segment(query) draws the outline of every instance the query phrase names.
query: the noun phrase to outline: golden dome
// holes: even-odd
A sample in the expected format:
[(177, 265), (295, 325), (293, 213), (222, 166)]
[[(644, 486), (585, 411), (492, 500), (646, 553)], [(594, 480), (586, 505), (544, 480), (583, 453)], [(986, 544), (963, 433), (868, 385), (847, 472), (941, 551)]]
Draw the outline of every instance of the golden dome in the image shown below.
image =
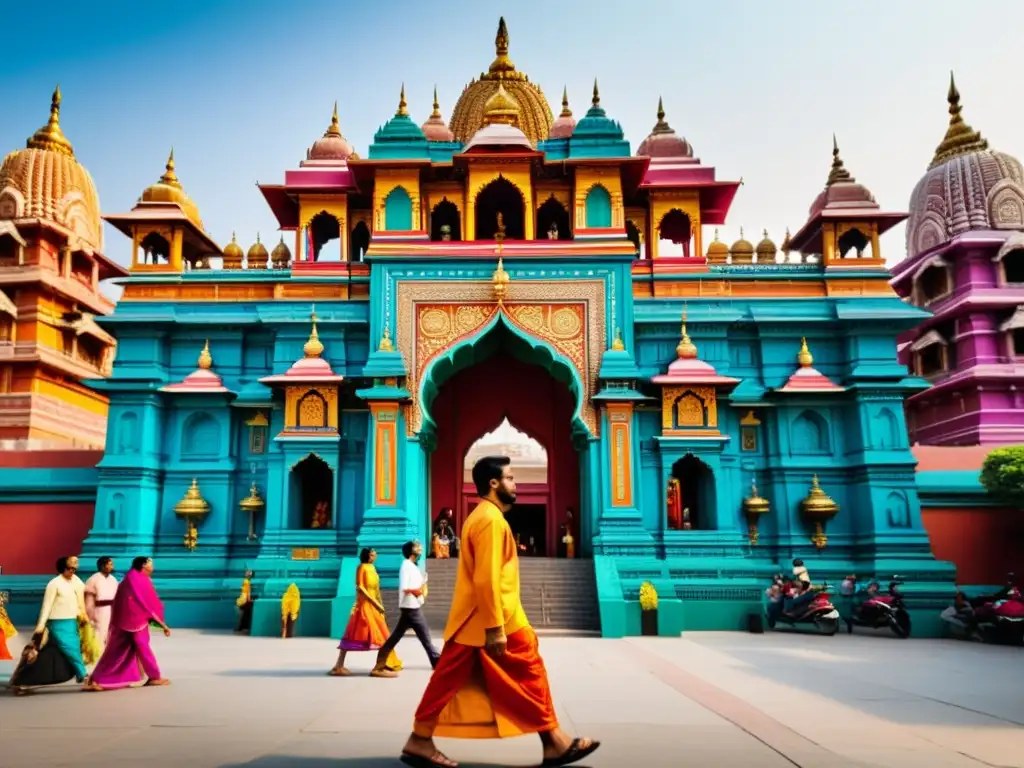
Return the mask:
[(774, 262), (778, 249), (775, 243), (769, 238), (767, 230), (763, 231), (763, 239), (758, 244), (755, 249), (757, 254), (759, 263), (770, 262)]
[(275, 246), (270, 256), (272, 264), (276, 268), (286, 268), (291, 260), (291, 253), (289, 248), (284, 242), (282, 234), (279, 244)]
[(311, 320), (312, 326), (310, 335), (303, 347), (304, 356), (307, 358), (319, 358), (324, 351), (324, 346), (319, 339), (317, 324), (317, 317), (314, 311), (311, 315)]
[(267, 250), (260, 240), (259, 234), (257, 234), (256, 242), (249, 249), (246, 256), (247, 267), (258, 269), (266, 268), (266, 265), (269, 255)]
[(717, 227), (714, 232), (714, 240), (709, 244), (706, 256), (709, 262), (716, 263), (725, 263), (729, 252), (729, 247), (723, 242), (719, 240), (719, 235)]
[(48, 123), (37, 131), (26, 143), (26, 148), (8, 154), (0, 167), (0, 219), (15, 218), (37, 218), (53, 222), (72, 231), (85, 245), (101, 251), (103, 246), (103, 228), (97, 191), (90, 174), (75, 158), (72, 146), (63, 134), (59, 122), (61, 95), (59, 87), (53, 93)]
[(484, 105), (484, 125), (505, 124), (518, 127), (520, 110), (520, 105), (504, 88), (500, 82), (497, 89)]
[(185, 193), (175, 171), (174, 151), (172, 147), (165, 168), (165, 172), (156, 183), (144, 190), (140, 199), (142, 202), (171, 203), (179, 205), (187, 216), (200, 230), (204, 229), (198, 208)]
[(734, 256), (738, 254), (743, 255), (752, 255), (754, 252), (754, 247), (744, 236), (743, 229), (741, 226), (740, 231), (740, 237), (729, 249), (730, 253)]
[(508, 56), (509, 35), (505, 21), (501, 17), (496, 38), (496, 57), (488, 71), (467, 85), (454, 108), (450, 122), (450, 126), (456, 140), (465, 143), (481, 128), (488, 123), (485, 119), (486, 104), (501, 86), (519, 106), (518, 126), (534, 145), (539, 141), (548, 138), (553, 121), (552, 112), (541, 89), (530, 81), (527, 75), (517, 71)]
[(231, 242), (222, 250), (223, 262), (224, 269), (241, 269), (244, 253), (237, 242), (235, 233), (233, 231)]

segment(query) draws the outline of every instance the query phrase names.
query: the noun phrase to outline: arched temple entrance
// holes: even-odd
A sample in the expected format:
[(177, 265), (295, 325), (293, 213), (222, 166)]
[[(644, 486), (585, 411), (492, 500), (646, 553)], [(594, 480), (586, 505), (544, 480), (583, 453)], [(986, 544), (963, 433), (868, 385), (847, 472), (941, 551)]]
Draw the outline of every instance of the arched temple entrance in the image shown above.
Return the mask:
[(511, 240), (525, 240), (525, 203), (521, 192), (513, 183), (503, 177), (499, 176), (485, 186), (477, 195), (475, 207), (475, 240), (494, 240), (499, 229), (498, 214), (502, 214), (501, 225), (504, 229), (504, 238)]
[(671, 480), (677, 482), (678, 500), (673, 500), (671, 487), (669, 493), (669, 509), (667, 525), (670, 530), (706, 530), (712, 528), (715, 500), (714, 475), (709, 466), (692, 454), (687, 454), (673, 464), (671, 472)]
[[(561, 531), (568, 509), (580, 510), (580, 456), (574, 448), (572, 438), (576, 399), (567, 384), (557, 378), (563, 371), (533, 362), (529, 345), (499, 322), (476, 345), (461, 348), (454, 372), (440, 381), (436, 397), (428, 404), (436, 435), (436, 447), (430, 457), (430, 514), (432, 519), (442, 507), (454, 508), (457, 534), (461, 531), (466, 516), (476, 502), (475, 493), (467, 493), (465, 465), (473, 445), (505, 421), (534, 440), (546, 451), (546, 488), (525, 481), (531, 476), (528, 462), (512, 457), (522, 513), (514, 508), (509, 517), (509, 524), (522, 525), (521, 538), (529, 546), (527, 527), (532, 528), (536, 555), (557, 556), (560, 552)], [(579, 542), (578, 516), (574, 523), (573, 535)], [(539, 531), (543, 531), (543, 546), (538, 542)]]
[(290, 495), (292, 501), (290, 513), (290, 527), (305, 529), (326, 529), (334, 527), (334, 512), (333, 508), (334, 492), (334, 474), (330, 466), (317, 455), (309, 454), (292, 468), (292, 487)]

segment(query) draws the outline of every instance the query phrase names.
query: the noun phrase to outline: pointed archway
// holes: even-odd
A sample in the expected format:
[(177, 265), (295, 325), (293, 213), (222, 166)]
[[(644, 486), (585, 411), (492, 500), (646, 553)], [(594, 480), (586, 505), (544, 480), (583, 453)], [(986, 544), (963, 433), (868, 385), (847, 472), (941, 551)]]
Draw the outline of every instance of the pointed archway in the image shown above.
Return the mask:
[[(543, 550), (534, 537), (538, 555), (559, 555), (559, 531), (568, 509), (581, 510), (581, 466), (585, 454), (576, 450), (582, 422), (578, 418), (581, 387), (565, 363), (546, 355), (503, 322), (495, 322), (470, 343), (451, 351), (447, 357), (431, 366), (421, 389), (424, 427), (434, 434), (435, 449), (429, 456), (431, 514), (447, 506), (455, 510), (457, 534), (476, 500), (475, 494), (465, 494), (465, 461), (474, 443), (506, 421), (541, 445), (546, 453), (547, 486), (542, 502), (529, 496), (532, 504), (544, 503)], [(590, 552), (584, 540), (589, 529), (585, 524), (582, 531), (575, 531), (581, 555)], [(516, 457), (512, 456), (514, 473), (520, 474)]]
[(291, 496), (292, 507), (289, 511), (290, 527), (301, 529), (328, 529), (334, 527), (334, 472), (329, 464), (316, 454), (310, 453), (291, 468), (291, 479), (293, 486)]

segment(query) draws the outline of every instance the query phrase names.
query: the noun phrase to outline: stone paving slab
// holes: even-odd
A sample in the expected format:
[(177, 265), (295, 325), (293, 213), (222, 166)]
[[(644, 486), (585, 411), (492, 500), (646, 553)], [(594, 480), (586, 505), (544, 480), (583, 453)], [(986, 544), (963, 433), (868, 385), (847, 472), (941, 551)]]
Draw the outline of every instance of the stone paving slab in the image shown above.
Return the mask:
[[(984, 766), (1024, 767), (1024, 653), (1017, 649), (938, 641), (887, 642), (884, 638), (688, 633), (684, 637), (611, 640), (557, 636), (541, 638), (560, 720), (567, 729), (602, 739), (603, 748), (584, 764), (593, 768), (707, 766), (842, 768), (849, 766), (960, 768)], [(407, 669), (394, 681), (368, 678), (373, 654), (350, 654), (351, 678), (328, 678), (325, 673), (336, 656), (335, 643), (320, 639), (251, 638), (181, 630), (168, 639), (155, 635), (154, 647), (171, 687), (86, 694), (70, 684), (19, 699), (0, 692), (0, 764), (3, 768), (144, 766), (297, 768), (394, 766), (430, 670), (422, 650), (411, 636), (398, 647)], [(501, 742), (438, 740), (441, 747), (464, 765), (536, 766), (541, 753), (535, 736)], [(0, 661), (0, 681), (5, 680), (14, 665)]]

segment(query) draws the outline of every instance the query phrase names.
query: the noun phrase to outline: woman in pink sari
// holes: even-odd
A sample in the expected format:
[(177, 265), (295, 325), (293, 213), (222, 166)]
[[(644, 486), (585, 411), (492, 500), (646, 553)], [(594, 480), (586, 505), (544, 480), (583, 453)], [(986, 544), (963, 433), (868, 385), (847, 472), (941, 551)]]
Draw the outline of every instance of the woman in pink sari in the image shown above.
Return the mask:
[(150, 644), (149, 623), (160, 625), (166, 637), (172, 634), (164, 621), (164, 609), (151, 579), (153, 568), (152, 560), (147, 557), (138, 557), (133, 560), (131, 569), (120, 584), (112, 606), (107, 644), (103, 654), (85, 685), (85, 690), (96, 691), (137, 686), (146, 678), (145, 686), (166, 686), (170, 681), (162, 677)]

